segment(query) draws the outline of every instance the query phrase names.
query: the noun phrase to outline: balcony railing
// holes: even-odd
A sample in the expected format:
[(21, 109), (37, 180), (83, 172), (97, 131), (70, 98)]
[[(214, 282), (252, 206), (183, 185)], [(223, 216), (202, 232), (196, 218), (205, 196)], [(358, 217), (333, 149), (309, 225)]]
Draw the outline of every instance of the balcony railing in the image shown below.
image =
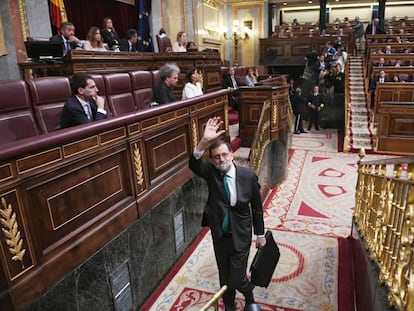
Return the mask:
[(414, 157), (408, 157), (375, 161), (363, 161), (364, 154), (362, 151), (358, 167), (358, 179), (356, 187), (356, 206), (354, 219), (358, 229), (365, 240), (371, 259), (378, 264), (380, 281), (388, 287), (388, 299), (390, 304), (397, 307), (401, 310), (414, 310), (414, 184)]

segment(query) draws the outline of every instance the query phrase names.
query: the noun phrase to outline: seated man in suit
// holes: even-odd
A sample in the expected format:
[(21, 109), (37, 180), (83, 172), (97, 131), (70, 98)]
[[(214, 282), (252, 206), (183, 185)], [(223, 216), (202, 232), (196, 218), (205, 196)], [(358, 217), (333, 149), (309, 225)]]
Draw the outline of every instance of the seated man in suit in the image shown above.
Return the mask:
[(70, 22), (63, 22), (60, 28), (61, 34), (58, 34), (53, 36), (48, 40), (51, 42), (58, 42), (62, 43), (63, 47), (64, 54), (68, 53), (70, 50), (74, 49), (81, 48), (82, 44), (82, 41), (78, 39), (75, 35), (75, 29), (74, 25)]
[(104, 107), (104, 98), (98, 95), (98, 89), (92, 77), (83, 73), (78, 73), (73, 75), (70, 82), (72, 90), (72, 96), (68, 98), (63, 108), (61, 116), (61, 128), (65, 128), (77, 125), (85, 124), (91, 122), (104, 119), (107, 117), (107, 113)]
[(137, 50), (137, 48), (138, 34), (136, 30), (131, 28), (132, 29), (128, 29), (127, 32), (126, 37), (121, 39), (119, 44), (121, 45), (119, 47), (120, 51), (129, 52), (136, 52)]
[[(267, 243), (264, 234), (264, 225), (262, 204), (258, 179), (254, 171), (234, 164), (231, 146), (220, 138), (225, 132), (222, 128), (223, 121), (219, 117), (209, 118), (205, 127), (203, 136), (190, 157), (189, 166), (192, 171), (206, 181), (209, 193), (202, 220), (202, 226), (210, 226), (217, 266), (218, 265), (220, 286), (228, 285), (228, 289), (223, 296), (226, 311), (235, 311), (235, 301), (236, 289), (244, 295), (246, 303), (246, 310), (255, 303), (253, 292), (254, 286), (246, 276), (247, 266), (253, 231), (256, 236), (256, 247), (261, 248)], [(209, 149), (209, 161), (203, 161), (203, 155)]]
[(385, 62), (385, 61), (384, 57), (380, 57), (378, 61), (379, 62), (374, 63), (373, 66), (376, 67), (384, 67), (388, 65)]
[(179, 68), (176, 64), (172, 63), (167, 63), (160, 68), (159, 73), (160, 77), (160, 81), (154, 89), (152, 101), (157, 103), (160, 105), (176, 101), (175, 96), (173, 92), (173, 87), (177, 85), (178, 81), (178, 76), (180, 72)]
[(235, 77), (235, 71), (234, 67), (229, 67), (226, 74), (223, 76), (222, 87), (225, 88), (229, 88), (233, 91), (232, 92), (228, 97), (228, 99), (229, 103), (233, 110), (238, 111), (239, 101), (239, 90), (240, 85), (236, 78)]

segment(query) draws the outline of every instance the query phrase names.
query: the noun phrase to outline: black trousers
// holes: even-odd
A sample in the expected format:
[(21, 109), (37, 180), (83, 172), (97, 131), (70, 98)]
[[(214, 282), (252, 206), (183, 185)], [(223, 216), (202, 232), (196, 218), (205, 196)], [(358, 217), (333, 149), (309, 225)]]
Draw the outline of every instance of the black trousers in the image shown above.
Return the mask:
[(252, 303), (254, 302), (253, 291), (254, 286), (246, 277), (247, 264), (249, 255), (250, 247), (239, 252), (235, 251), (231, 235), (225, 235), (219, 240), (213, 242), (214, 250), (219, 273), (220, 286), (227, 285), (228, 289), (223, 296), (223, 299), (226, 311), (235, 311), (235, 300), (236, 290), (240, 291), (245, 296), (246, 304)]
[(308, 129), (309, 131), (314, 123), (315, 129), (319, 130), (319, 111), (316, 109), (310, 109), (309, 116), (309, 120)]
[(302, 118), (302, 113), (295, 113), (296, 119), (295, 121), (294, 132), (302, 132), (304, 131), (303, 126), (303, 121), (302, 123), (303, 116)]

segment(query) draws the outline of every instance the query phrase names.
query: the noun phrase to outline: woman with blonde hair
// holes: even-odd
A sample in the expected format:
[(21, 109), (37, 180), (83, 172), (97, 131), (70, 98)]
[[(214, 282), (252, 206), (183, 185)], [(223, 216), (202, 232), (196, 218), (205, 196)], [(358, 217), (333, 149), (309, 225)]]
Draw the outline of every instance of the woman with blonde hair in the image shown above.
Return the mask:
[(173, 43), (172, 47), (172, 51), (175, 52), (185, 52), (187, 51), (186, 46), (186, 33), (182, 31), (181, 31), (177, 33), (177, 41)]
[(109, 17), (105, 17), (103, 21), (103, 27), (101, 30), (101, 34), (103, 42), (107, 43), (109, 48), (109, 49), (116, 50), (119, 46), (120, 39), (113, 25), (112, 19)]
[(88, 32), (87, 37), (83, 44), (83, 49), (87, 50), (96, 51), (107, 51), (107, 49), (104, 45), (102, 39), (99, 28), (95, 26), (94, 26), (90, 28)]

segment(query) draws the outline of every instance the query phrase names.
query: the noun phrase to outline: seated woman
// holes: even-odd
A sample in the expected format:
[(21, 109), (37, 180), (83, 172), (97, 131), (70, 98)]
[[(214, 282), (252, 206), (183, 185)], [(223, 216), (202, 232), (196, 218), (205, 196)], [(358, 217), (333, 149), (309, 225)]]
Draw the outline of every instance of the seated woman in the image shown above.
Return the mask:
[(258, 81), (258, 76), (257, 69), (250, 67), (249, 69), (248, 67), (248, 72), (245, 78), (244, 83), (245, 85), (250, 86), (254, 86)]
[(100, 32), (99, 28), (95, 26), (94, 26), (89, 29), (86, 40), (83, 43), (83, 49), (87, 50), (96, 51), (108, 51), (106, 47), (104, 46)]
[(119, 49), (119, 43), (120, 39), (114, 27), (113, 26), (112, 19), (108, 17), (105, 17), (103, 21), (103, 27), (101, 31), (102, 38), (104, 43), (106, 43), (111, 50), (115, 50)]
[(188, 43), (187, 41), (186, 47), (187, 51), (198, 51), (197, 47), (193, 41), (189, 41)]
[(175, 52), (185, 52), (187, 51), (186, 46), (186, 33), (181, 31), (177, 33), (177, 41), (173, 43), (172, 47), (172, 51)]
[(391, 82), (406, 82), (402, 80), (401, 80), (400, 76), (398, 74), (394, 74), (392, 78)]
[(195, 97), (198, 96), (203, 95), (203, 93), (200, 82), (199, 83), (200, 78), (199, 71), (195, 68), (191, 68), (186, 74), (185, 81), (185, 85), (182, 92), (182, 100)]

